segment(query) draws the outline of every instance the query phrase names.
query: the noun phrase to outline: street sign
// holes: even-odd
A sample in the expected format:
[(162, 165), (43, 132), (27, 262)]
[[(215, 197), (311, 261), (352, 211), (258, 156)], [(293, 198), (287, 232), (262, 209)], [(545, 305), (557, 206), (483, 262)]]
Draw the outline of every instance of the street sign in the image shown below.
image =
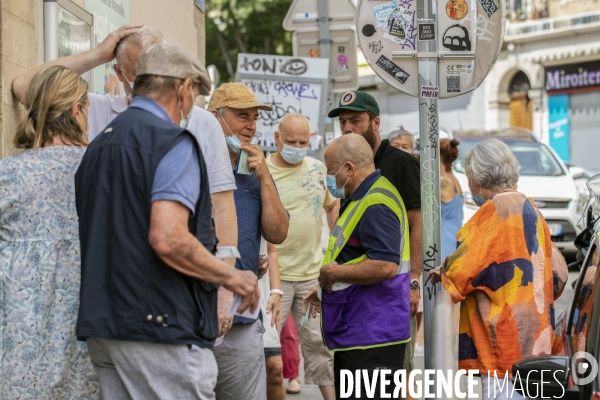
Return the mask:
[[(323, 136), (324, 130), (328, 82), (329, 60), (325, 59), (241, 53), (238, 57), (236, 81), (246, 84), (254, 93), (258, 101), (272, 107), (273, 111), (266, 111), (260, 110), (256, 135), (263, 150), (275, 151), (274, 134), (282, 117), (288, 113), (297, 112), (302, 114), (308, 118), (311, 126), (311, 132), (317, 131), (319, 136)], [(317, 150), (319, 141), (315, 134), (311, 139), (311, 150)]]
[[(354, 29), (333, 29), (329, 31), (331, 43), (330, 44), (330, 75), (332, 79), (333, 92), (342, 92), (358, 89), (358, 77), (357, 44), (356, 35)], [(305, 57), (320, 57), (319, 42), (319, 32), (316, 28), (315, 30), (295, 31), (292, 38), (294, 56)]]
[[(284, 29), (288, 31), (295, 31), (300, 29), (313, 28), (318, 28), (318, 0), (294, 0), (284, 20), (283, 25)], [(355, 11), (355, 7), (351, 0), (328, 0), (329, 28), (342, 27), (346, 28), (350, 26), (354, 25)]]
[[(439, 58), (439, 99), (458, 96), (476, 89), (482, 82), (492, 68), (501, 49), (505, 24), (505, 6), (502, 0), (437, 0), (437, 9), (432, 10), (430, 18), (417, 19), (416, 0), (360, 0), (358, 4), (356, 29), (360, 46), (367, 61), (373, 70), (387, 83), (398, 90), (415, 97), (420, 95), (419, 78), (419, 58)], [(437, 48), (434, 54), (418, 51), (418, 44), (423, 41), (437, 41)]]

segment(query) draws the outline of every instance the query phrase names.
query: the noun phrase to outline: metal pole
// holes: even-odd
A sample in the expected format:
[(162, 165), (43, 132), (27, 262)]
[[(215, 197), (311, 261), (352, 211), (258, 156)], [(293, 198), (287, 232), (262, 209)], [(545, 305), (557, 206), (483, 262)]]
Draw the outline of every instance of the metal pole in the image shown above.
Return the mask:
[[(456, 365), (453, 352), (454, 346), (455, 336), (450, 327), (454, 310), (454, 306), (450, 294), (446, 291), (442, 291), (435, 296), (434, 306), (435, 316), (432, 323), (433, 327), (432, 336), (432, 350), (435, 355), (435, 366), (436, 370), (441, 371), (444, 375), (449, 370), (456, 371)], [(454, 396), (446, 396), (445, 391), (441, 390), (441, 396), (436, 400), (453, 400)]]
[(58, 18), (58, 9), (57, 0), (44, 0), (43, 4), (44, 34), (44, 61), (47, 62), (58, 58), (58, 38), (57, 34)]
[[(330, 38), (329, 25), (328, 0), (318, 0), (319, 45), (319, 57), (322, 58), (330, 59), (330, 48), (331, 42)], [(331, 107), (333, 103), (331, 65), (328, 75), (326, 106), (324, 111), (323, 109), (320, 114), (319, 129), (319, 134), (323, 137), (322, 144), (325, 140), (326, 132), (333, 131), (333, 121), (329, 118), (327, 118), (327, 112)]]
[(422, 98), (422, 85), (439, 87), (437, 48), (437, 40), (439, 32), (437, 32), (437, 0), (419, 0), (417, 12), (418, 23), (435, 23), (435, 34), (436, 40), (418, 41), (419, 101), (420, 159), (422, 230), (423, 279), (424, 285), (423, 290), (425, 346), (424, 351), (425, 369), (434, 369), (434, 354), (432, 350), (433, 338), (433, 299), (436, 292), (441, 290), (441, 284), (435, 285), (426, 282), (428, 271), (441, 265), (441, 217), (439, 183), (440, 170), (439, 153), (439, 119), (437, 95), (433, 98)]

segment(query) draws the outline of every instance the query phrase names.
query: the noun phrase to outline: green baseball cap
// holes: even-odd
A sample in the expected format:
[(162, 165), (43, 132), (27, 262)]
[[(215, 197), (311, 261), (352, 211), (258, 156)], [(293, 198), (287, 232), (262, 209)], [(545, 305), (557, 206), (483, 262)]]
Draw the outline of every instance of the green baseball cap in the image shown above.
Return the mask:
[(337, 108), (333, 109), (328, 113), (328, 117), (338, 117), (341, 110), (347, 110), (363, 112), (368, 111), (379, 117), (380, 111), (377, 101), (371, 94), (361, 91), (347, 91), (342, 95)]

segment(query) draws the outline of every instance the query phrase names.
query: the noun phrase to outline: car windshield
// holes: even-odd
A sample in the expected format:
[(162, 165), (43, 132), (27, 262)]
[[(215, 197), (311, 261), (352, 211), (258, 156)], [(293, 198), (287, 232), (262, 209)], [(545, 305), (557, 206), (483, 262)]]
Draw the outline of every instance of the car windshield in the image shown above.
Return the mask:
[[(557, 176), (565, 174), (564, 170), (549, 149), (543, 144), (535, 142), (527, 142), (516, 140), (504, 139), (503, 137), (502, 141), (507, 144), (517, 159), (520, 165), (519, 176)], [(455, 171), (464, 173), (464, 155), (480, 142), (488, 138), (480, 137), (475, 138), (456, 138), (460, 141), (459, 150), (459, 156), (454, 165)]]

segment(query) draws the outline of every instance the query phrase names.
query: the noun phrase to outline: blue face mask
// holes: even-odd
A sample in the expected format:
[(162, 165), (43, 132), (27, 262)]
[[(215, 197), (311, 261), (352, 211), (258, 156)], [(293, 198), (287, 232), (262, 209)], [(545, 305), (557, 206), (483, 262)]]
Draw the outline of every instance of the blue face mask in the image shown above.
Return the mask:
[(280, 153), (283, 159), (288, 163), (293, 165), (301, 163), (306, 156), (307, 155), (308, 147), (300, 148), (293, 147), (283, 143), (283, 148)]
[[(231, 134), (231, 136), (229, 136), (225, 135), (227, 144), (235, 153), (239, 153), (240, 151), (239, 146), (243, 145), (242, 144), (239, 139), (232, 131), (224, 119), (223, 116), (219, 110), (219, 114), (221, 118), (227, 127)], [(256, 144), (254, 143), (250, 142), (252, 143), (250, 144)], [(254, 142), (254, 137), (253, 140)]]
[(475, 196), (473, 196), (473, 202), (479, 207), (481, 207), (486, 201), (484, 197), (483, 197), (481, 193), (479, 195)]
[(479, 194), (475, 196), (470, 188), (469, 186), (469, 188), (473, 201), (478, 207), (481, 207), (486, 201), (486, 200), (481, 193), (481, 190)]
[(327, 187), (331, 194), (333, 196), (340, 199), (344, 199), (345, 197), (345, 191), (344, 189), (349, 179), (349, 176), (343, 186), (341, 188), (337, 188), (336, 177), (337, 175), (345, 165), (345, 163), (338, 171), (335, 175), (331, 175), (327, 174), (326, 177), (326, 183)]
[(226, 136), (226, 141), (229, 146), (235, 153), (239, 153), (240, 151), (239, 146), (243, 145), (242, 144), (236, 135), (232, 134), (231, 136)]

